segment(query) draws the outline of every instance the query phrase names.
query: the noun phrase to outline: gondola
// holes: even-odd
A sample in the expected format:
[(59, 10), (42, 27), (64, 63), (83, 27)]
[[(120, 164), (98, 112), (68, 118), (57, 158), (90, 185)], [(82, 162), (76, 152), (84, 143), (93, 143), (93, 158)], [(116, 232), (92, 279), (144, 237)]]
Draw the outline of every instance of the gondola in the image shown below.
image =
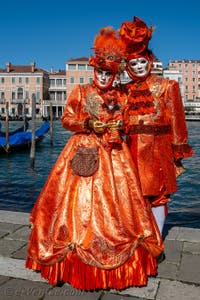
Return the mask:
[[(6, 152), (8, 153), (13, 152), (17, 152), (26, 150), (30, 149), (32, 140), (32, 132), (30, 131), (24, 131), (26, 132), (21, 131), (11, 135), (9, 135), (9, 144), (7, 148), (6, 143), (6, 138), (5, 136), (1, 137), (0, 135), (0, 153)], [(48, 121), (45, 121), (35, 132), (35, 145), (38, 146), (44, 138), (45, 136), (48, 132), (50, 128), (50, 125)]]
[[(28, 121), (25, 121), (23, 126), (21, 126), (18, 128), (12, 131), (10, 131), (8, 132), (9, 136), (13, 135), (19, 132), (24, 132), (28, 130), (29, 126), (29, 125)], [(5, 131), (1, 131), (1, 122), (0, 125), (0, 137), (6, 137), (6, 133)]]

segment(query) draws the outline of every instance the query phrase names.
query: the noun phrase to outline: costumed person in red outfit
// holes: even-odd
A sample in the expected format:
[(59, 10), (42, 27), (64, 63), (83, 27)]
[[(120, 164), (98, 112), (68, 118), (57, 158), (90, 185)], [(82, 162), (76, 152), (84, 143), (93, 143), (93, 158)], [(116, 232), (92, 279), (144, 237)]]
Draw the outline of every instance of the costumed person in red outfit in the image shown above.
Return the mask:
[(84, 290), (106, 289), (111, 288), (119, 290), (131, 286), (143, 286), (147, 284), (148, 276), (157, 274), (157, 258), (163, 250), (163, 242), (149, 204), (142, 196), (140, 184), (136, 167), (131, 157), (130, 151), (122, 136), (123, 122), (123, 116), (127, 97), (118, 90), (113, 88), (113, 82), (120, 69), (121, 56), (120, 40), (112, 28), (103, 28), (94, 40), (94, 46), (95, 56), (90, 57), (90, 65), (94, 67), (94, 80), (93, 84), (77, 85), (69, 96), (62, 118), (63, 127), (75, 133), (70, 138), (54, 165), (30, 215), (30, 221), (32, 225), (26, 263), (27, 268), (40, 271), (42, 277), (46, 278), (50, 284), (56, 284), (61, 281), (67, 282), (76, 288)]
[(120, 31), (121, 38), (126, 45), (125, 56), (125, 69), (129, 76), (131, 81), (124, 85), (124, 88), (128, 97), (129, 106), (128, 111), (129, 126), (128, 137), (128, 142), (134, 161), (137, 166), (142, 187), (143, 196), (149, 199), (155, 217), (161, 233), (162, 233), (167, 211), (167, 204), (170, 200), (170, 194), (177, 191), (177, 183), (176, 178), (185, 171), (181, 162), (182, 158), (187, 158), (193, 154), (192, 148), (188, 144), (188, 134), (186, 124), (184, 111), (178, 82), (162, 78), (156, 75), (151, 74), (151, 71), (155, 57), (150, 49), (148, 49), (148, 44), (154, 29), (153, 27), (148, 28), (144, 21), (135, 16), (133, 21), (128, 21), (121, 24)]

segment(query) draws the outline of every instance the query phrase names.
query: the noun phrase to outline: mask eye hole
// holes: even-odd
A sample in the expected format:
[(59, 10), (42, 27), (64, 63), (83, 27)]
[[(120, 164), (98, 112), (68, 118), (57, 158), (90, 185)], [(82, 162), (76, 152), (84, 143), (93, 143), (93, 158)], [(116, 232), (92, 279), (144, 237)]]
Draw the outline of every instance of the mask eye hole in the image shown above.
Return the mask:
[(135, 67), (138, 63), (136, 61), (132, 61), (131, 63), (130, 61), (130, 66), (133, 67)]
[(146, 64), (148, 62), (144, 59), (142, 59), (141, 62), (141, 64)]
[(104, 72), (100, 69), (96, 69), (96, 73), (100, 75), (101, 74)]
[(112, 76), (112, 72), (109, 71), (104, 74), (109, 77)]

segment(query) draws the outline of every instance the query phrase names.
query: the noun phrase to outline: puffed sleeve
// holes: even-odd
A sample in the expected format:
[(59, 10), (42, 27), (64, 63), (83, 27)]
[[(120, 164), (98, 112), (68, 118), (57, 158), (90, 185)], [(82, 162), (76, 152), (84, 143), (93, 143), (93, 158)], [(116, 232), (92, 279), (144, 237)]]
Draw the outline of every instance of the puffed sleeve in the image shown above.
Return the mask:
[(169, 80), (169, 83), (167, 89), (167, 103), (171, 116), (170, 115), (171, 120), (172, 138), (172, 148), (175, 160), (177, 160), (191, 156), (193, 153), (192, 147), (188, 144), (188, 132), (185, 118), (184, 107), (182, 101), (179, 85), (177, 81), (173, 80)]
[(77, 85), (72, 91), (68, 98), (64, 112), (61, 119), (62, 125), (65, 129), (76, 132), (86, 132), (90, 131), (87, 128), (88, 114), (84, 112), (83, 111), (82, 98), (82, 94), (80, 85)]

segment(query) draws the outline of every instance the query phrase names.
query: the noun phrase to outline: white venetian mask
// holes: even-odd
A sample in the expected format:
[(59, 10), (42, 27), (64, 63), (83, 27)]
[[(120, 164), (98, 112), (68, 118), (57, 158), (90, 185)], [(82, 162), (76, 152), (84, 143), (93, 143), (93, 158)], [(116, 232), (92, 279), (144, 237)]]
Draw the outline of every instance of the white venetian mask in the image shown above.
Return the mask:
[(130, 60), (129, 60), (128, 64), (129, 68), (133, 74), (135, 76), (139, 77), (143, 77), (147, 74), (148, 70), (148, 66), (149, 64), (148, 60), (144, 57), (137, 57), (139, 58), (134, 58)]
[(113, 75), (112, 71), (105, 70), (107, 71), (100, 69), (95, 69), (95, 72), (96, 82), (100, 88), (105, 88), (109, 86), (110, 86), (110, 85), (113, 80), (114, 75)]

